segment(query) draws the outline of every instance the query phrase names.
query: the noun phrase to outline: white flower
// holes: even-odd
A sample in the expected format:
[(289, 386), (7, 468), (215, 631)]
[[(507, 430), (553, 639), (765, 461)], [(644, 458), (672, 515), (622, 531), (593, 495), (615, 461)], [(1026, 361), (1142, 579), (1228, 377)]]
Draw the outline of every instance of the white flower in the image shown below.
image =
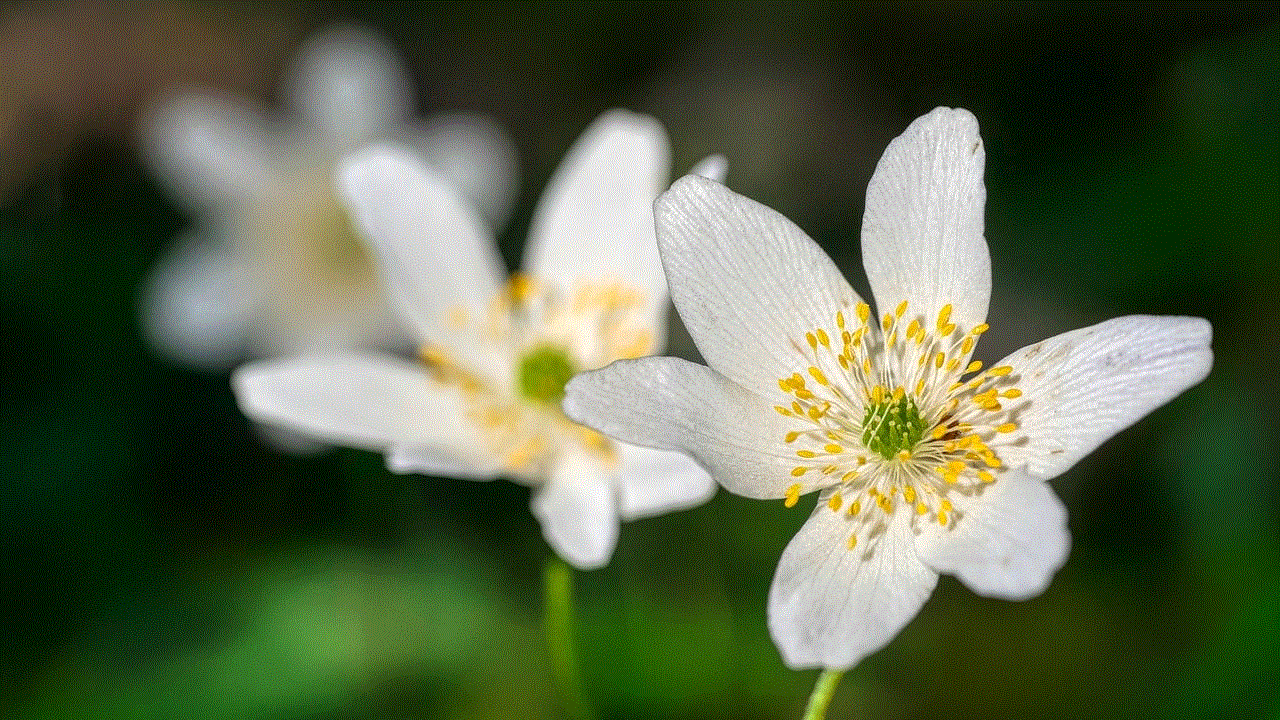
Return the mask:
[(403, 64), (384, 40), (370, 31), (348, 25), (319, 35), (299, 54), (280, 91), (286, 112), (278, 116), (241, 98), (204, 91), (181, 92), (156, 103), (144, 119), (142, 143), (147, 161), (197, 220), (196, 228), (157, 265), (142, 305), (143, 323), (155, 347), (188, 364), (215, 369), (228, 368), (244, 355), (261, 356), (319, 348), (396, 344), (407, 338), (386, 302), (374, 269), (333, 191), (332, 176), (336, 161), (356, 147), (380, 138), (408, 144), (482, 207), (491, 222), (500, 222), (513, 198), (514, 152), (506, 135), (487, 117), (463, 114), (441, 115), (422, 123), (412, 118), (412, 90)]
[[(503, 475), (535, 487), (531, 504), (553, 549), (583, 570), (606, 564), (615, 545), (620, 521), (700, 504), (712, 495), (716, 485), (697, 464), (682, 454), (618, 444), (565, 418), (559, 406), (564, 384), (575, 371), (601, 367), (616, 359), (645, 355), (662, 348), (668, 295), (654, 237), (652, 202), (669, 179), (668, 149), (662, 127), (651, 118), (613, 110), (590, 127), (568, 155), (543, 196), (533, 219), (522, 272), (506, 283), (490, 232), (448, 184), (395, 147), (375, 146), (353, 156), (339, 173), (339, 186), (357, 222), (378, 251), (382, 269), (402, 314), (417, 329), (421, 363), (362, 356), (318, 356), (252, 364), (237, 370), (232, 381), (244, 412), (260, 421), (282, 425), (331, 441), (386, 451), (390, 469), (488, 479)], [(711, 157), (700, 171), (722, 176), (723, 160)]]
[(965, 110), (938, 109), (916, 121), (887, 148), (869, 185), (862, 235), (863, 260), (879, 312), (873, 314), (816, 244), (780, 214), (702, 178), (683, 177), (655, 203), (658, 241), (676, 306), (710, 368), (669, 357), (630, 360), (578, 376), (567, 386), (567, 415), (628, 443), (690, 453), (733, 493), (756, 498), (784, 498), (788, 508), (804, 493), (820, 491), (817, 508), (782, 555), (769, 597), (769, 629), (788, 666), (847, 668), (888, 642), (924, 604), (941, 572), (951, 573), (979, 594), (1020, 600), (1040, 593), (1065, 560), (1070, 543), (1064, 507), (1046, 484), (1106, 439), (1206, 376), (1211, 364), (1210, 325), (1199, 318), (1138, 316), (1119, 318), (1030, 345), (985, 370), (970, 355), (984, 330), (990, 287), (990, 263), (983, 233), (983, 148), (975, 119)]

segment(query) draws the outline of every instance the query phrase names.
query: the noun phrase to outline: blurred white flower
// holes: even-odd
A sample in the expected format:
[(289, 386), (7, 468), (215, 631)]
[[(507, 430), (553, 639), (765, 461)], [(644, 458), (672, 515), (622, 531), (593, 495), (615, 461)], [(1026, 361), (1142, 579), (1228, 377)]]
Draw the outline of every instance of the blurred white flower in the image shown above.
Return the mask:
[(514, 197), (515, 153), (505, 133), (485, 116), (465, 114), (438, 115), (423, 122), (412, 117), (413, 95), (405, 67), (385, 39), (364, 28), (343, 26), (316, 36), (293, 62), (280, 90), (284, 112), (272, 112), (243, 98), (193, 89), (162, 98), (143, 117), (142, 144), (147, 161), (196, 220), (195, 228), (159, 262), (143, 298), (142, 321), (154, 346), (186, 364), (215, 369), (230, 368), (238, 359), (315, 349), (403, 343), (408, 337), (390, 309), (372, 264), (333, 191), (334, 164), (351, 149), (375, 140), (393, 140), (414, 151), (480, 208), (489, 223), (502, 223)]
[[(503, 284), (503, 269), (488, 229), (449, 184), (400, 148), (376, 145), (347, 160), (337, 181), (358, 225), (377, 249), (381, 267), (402, 315), (414, 326), (421, 344), (420, 362), (359, 355), (318, 355), (254, 363), (236, 370), (232, 381), (242, 408), (250, 417), (332, 442), (386, 451), (391, 470), (490, 479), (502, 475), (535, 487), (531, 504), (550, 545), (569, 563), (585, 570), (606, 564), (617, 541), (619, 521), (697, 505), (710, 497), (716, 487), (704, 470), (683, 454), (623, 445), (568, 420), (559, 407), (565, 383), (575, 371), (601, 367), (616, 359), (645, 355), (663, 348), (668, 296), (654, 236), (652, 202), (670, 178), (666, 135), (655, 119), (614, 110), (597, 119), (569, 153), (544, 193), (533, 219), (522, 272)], [(696, 171), (721, 177), (724, 161), (716, 156)]]
[(1064, 507), (1045, 482), (1063, 472), (1109, 437), (1205, 377), (1212, 362), (1209, 324), (1200, 318), (1131, 316), (1072, 331), (1019, 350), (987, 370), (970, 356), (983, 331), (991, 286), (988, 250), (983, 235), (983, 148), (975, 119), (966, 111), (940, 108), (917, 120), (889, 145), (869, 185), (862, 234), (863, 261), (879, 311), (873, 315), (818, 245), (781, 215), (704, 178), (684, 177), (656, 202), (657, 237), (675, 304), (710, 368), (673, 358), (641, 358), (579, 375), (567, 385), (567, 416), (628, 443), (691, 453), (728, 491), (755, 498), (783, 498), (791, 508), (803, 493), (820, 491), (820, 503), (780, 558), (769, 599), (769, 629), (788, 666), (845, 669), (888, 642), (918, 612), (942, 572), (952, 573), (979, 594), (1021, 600), (1041, 593), (1067, 556), (1070, 542)]

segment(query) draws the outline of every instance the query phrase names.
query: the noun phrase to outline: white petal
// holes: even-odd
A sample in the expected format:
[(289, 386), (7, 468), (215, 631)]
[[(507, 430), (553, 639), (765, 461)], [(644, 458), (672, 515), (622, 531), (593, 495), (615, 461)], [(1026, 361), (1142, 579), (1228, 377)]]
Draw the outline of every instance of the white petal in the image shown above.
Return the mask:
[(375, 450), (406, 446), (432, 452), (437, 459), (446, 458), (454, 463), (448, 467), (442, 462), (429, 468), (408, 466), (404, 450), (393, 453), (393, 470), (425, 470), (438, 474), (486, 475), (493, 463), (477, 427), (466, 418), (467, 403), (453, 387), (434, 382), (420, 365), (390, 358), (352, 355), (323, 355), (251, 363), (236, 370), (231, 381), (242, 410), (254, 420), (279, 425), (332, 443)]
[(864, 526), (854, 549), (848, 547), (848, 539), (858, 525), (844, 512), (833, 512), (821, 502), (782, 554), (770, 591), (768, 609), (769, 630), (787, 665), (794, 669), (817, 667), (847, 669), (888, 643), (917, 613), (936, 585), (937, 574), (921, 563), (917, 555), (907, 515), (909, 510), (900, 511), (869, 534)]
[(294, 60), (287, 81), (281, 90), (282, 102), (293, 108), (311, 124), (342, 144), (371, 140), (388, 127), (408, 116), (412, 107), (412, 88), (405, 65), (387, 39), (367, 27), (344, 25), (327, 31), (312, 38)]
[(381, 271), (403, 315), (418, 328), (424, 340), (449, 346), (456, 331), (449, 326), (447, 315), (461, 311), (471, 323), (484, 316), (488, 304), (497, 296), (504, 273), (489, 230), (452, 186), (424, 165), (411, 150), (376, 144), (346, 158), (337, 174), (338, 190), (350, 209), (355, 223), (377, 251)]
[(723, 184), (728, 170), (728, 162), (724, 155), (715, 154), (707, 157), (698, 162), (688, 173), (710, 179)]
[(782, 441), (790, 427), (765, 401), (704, 366), (672, 357), (648, 357), (616, 362), (602, 369), (578, 374), (567, 385), (563, 407), (568, 417), (624, 442), (664, 450), (676, 450), (688, 453), (709, 470), (714, 479), (733, 493), (756, 498), (781, 498), (794, 480), (789, 473), (797, 462)]
[(227, 212), (228, 208), (267, 196), (272, 183), (276, 181), (274, 143), (261, 110), (242, 98), (205, 92), (188, 91), (164, 97), (144, 110), (141, 122), (141, 147), (151, 167), (189, 208), (203, 212)]
[(432, 117), (429, 123), (411, 136), (407, 142), (421, 153), (426, 162), (459, 191), (485, 218), (491, 227), (499, 227), (504, 224), (516, 195), (518, 174), (516, 151), (509, 135), (488, 116), (468, 113), (453, 113)]
[(535, 212), (524, 257), (523, 268), (541, 282), (547, 282), (567, 294), (582, 282), (621, 281), (645, 293), (655, 331), (664, 331), (667, 289), (654, 238), (652, 204), (670, 176), (668, 143), (661, 125), (651, 117), (614, 109), (598, 118), (574, 145), (550, 181)]
[(1012, 472), (1002, 473), (994, 484), (983, 488), (981, 494), (972, 497), (954, 496), (953, 501), (957, 518), (954, 525), (948, 529), (936, 523), (923, 523), (924, 529), (917, 537), (916, 546), (923, 562), (937, 572), (953, 574), (979, 595), (1022, 601), (1040, 594), (1066, 560), (1070, 546), (1066, 509), (1047, 483)]
[(531, 509), (542, 525), (544, 536), (551, 547), (566, 561), (580, 570), (591, 570), (607, 564), (616, 545), (619, 531), (619, 521), (612, 484), (605, 469), (594, 459), (582, 453), (566, 450), (556, 461), (546, 482), (534, 491), (531, 501)]
[(1206, 377), (1212, 364), (1210, 323), (1200, 318), (1169, 316), (1125, 316), (1066, 333), (1019, 350), (997, 364), (1014, 368), (1008, 378), (1024, 395), (1012, 406), (1018, 430), (1008, 435), (997, 452), (1007, 466), (1017, 468), (1025, 464), (1028, 475), (1046, 480), (1062, 473), (1104, 441)]
[(182, 239), (164, 256), (153, 270), (142, 304), (142, 322), (150, 341), (162, 352), (185, 363), (213, 370), (228, 370), (242, 358), (262, 295), (257, 279), (243, 260), (235, 256), (224, 246), (206, 238), (189, 237)]
[(633, 520), (697, 506), (709, 500), (715, 494), (716, 484), (705, 469), (694, 460), (683, 453), (652, 449), (618, 442), (616, 448), (620, 456), (620, 463), (615, 473), (619, 511), (623, 520)]
[(938, 108), (915, 121), (887, 147), (868, 186), (862, 233), (863, 262), (880, 315), (893, 311), (903, 299), (909, 303), (909, 316), (923, 315), (927, 322), (935, 320), (943, 305), (952, 304), (951, 321), (964, 330), (981, 323), (986, 317), (991, 286), (990, 260), (983, 232), (985, 193), (983, 177), (985, 155), (976, 120), (966, 109)]
[(817, 244), (783, 216), (708, 179), (691, 175), (679, 179), (655, 204), (658, 240), (674, 303), (703, 357), (714, 370), (765, 397), (778, 396), (778, 380), (812, 365), (804, 335), (821, 327), (835, 334), (835, 317), (838, 310), (854, 322), (853, 310), (859, 299), (830, 259)]

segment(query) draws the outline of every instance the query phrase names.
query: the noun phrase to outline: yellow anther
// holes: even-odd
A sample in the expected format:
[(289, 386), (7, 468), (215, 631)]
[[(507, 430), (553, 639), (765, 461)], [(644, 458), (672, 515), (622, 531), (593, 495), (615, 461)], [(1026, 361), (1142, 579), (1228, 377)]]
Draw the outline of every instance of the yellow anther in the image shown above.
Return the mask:
[(901, 386), (897, 386), (894, 390), (892, 396), (892, 400), (895, 402), (899, 401), (905, 394), (905, 389)]
[(799, 431), (791, 431), (786, 434), (784, 439), (786, 443), (791, 443), (795, 441), (799, 437), (800, 433)]
[(807, 459), (815, 458), (817, 454), (813, 451), (809, 450), (798, 450), (795, 454), (799, 457)]
[(917, 381), (917, 383), (914, 389), (914, 395), (918, 397), (922, 395), (923, 393), (925, 382), (923, 378)]
[(931, 437), (936, 440), (940, 439), (948, 433), (949, 431), (947, 427), (941, 424), (935, 426), (931, 432)]
[(805, 336), (808, 343), (812, 350), (816, 350), (817, 344), (817, 339), (813, 332), (808, 332)]
[(913, 486), (908, 485), (903, 489), (903, 493), (904, 499), (908, 502), (915, 502), (916, 496), (916, 492)]
[(838, 357), (839, 363), (843, 369), (848, 370), (849, 368), (849, 362), (847, 356), (841, 353)]
[(937, 514), (937, 520), (939, 524), (944, 526), (947, 525), (947, 516), (946, 512), (940, 510)]
[(865, 375), (870, 375), (871, 371), (871, 365), (869, 359), (864, 359), (862, 366)]
[(943, 306), (939, 312), (936, 325), (939, 332), (941, 334), (944, 327), (948, 325), (952, 310), (952, 304), (947, 304)]
[(965, 373), (971, 373), (976, 372), (981, 369), (982, 365), (982, 361), (978, 361), (974, 360), (966, 367)]
[(953, 505), (949, 500), (943, 499), (940, 504), (940, 508), (945, 511), (950, 511), (953, 509)]
[(848, 507), (847, 514), (850, 516), (856, 516), (860, 513), (861, 507), (860, 501), (855, 501)]
[(785, 507), (790, 508), (796, 505), (798, 501), (801, 488), (800, 484), (796, 483), (787, 488), (784, 503)]
[(804, 412), (798, 401), (793, 401), (791, 407), (792, 413), (803, 416)]
[(923, 515), (927, 513), (928, 509), (925, 503), (921, 502), (916, 504), (915, 509), (918, 515)]
[(895, 311), (895, 317), (901, 318), (904, 314), (908, 306), (907, 300), (903, 300), (897, 307)]
[(1002, 433), (1009, 433), (1013, 432), (1017, 429), (1017, 425), (1013, 423), (1006, 423), (1001, 425), (996, 428), (997, 432)]
[(864, 324), (868, 321), (870, 312), (869, 305), (864, 302), (859, 302), (856, 307), (856, 312), (859, 319)]
[(970, 335), (974, 336), (978, 336), (990, 329), (989, 328), (989, 325), (985, 323), (981, 323), (973, 328), (970, 332)]
[(1022, 396), (1022, 391), (1016, 388), (1012, 388), (1007, 390), (1002, 393), (1003, 397), (1010, 399), (1015, 399)]
[(907, 337), (914, 339), (917, 333), (922, 332), (922, 326), (918, 319), (913, 319), (908, 326)]
[(893, 323), (893, 317), (890, 313), (886, 313), (883, 318), (882, 323), (882, 328), (886, 333), (892, 327)]
[(958, 446), (956, 441), (953, 440), (945, 442), (943, 446), (943, 451), (946, 453), (950, 453), (955, 451)]
[(892, 331), (887, 338), (887, 346), (892, 349), (895, 345), (897, 340), (898, 334), (896, 330)]
[(837, 492), (830, 497), (828, 503), (829, 508), (834, 512), (838, 512), (841, 508), (842, 504), (842, 496)]
[(803, 400), (809, 400), (814, 398), (814, 394), (806, 389), (798, 389), (794, 391), (795, 396)]
[(813, 420), (819, 420), (825, 413), (827, 405), (822, 407), (814, 406), (810, 407), (807, 412), (808, 417)]
[(845, 327), (845, 322), (844, 317), (842, 311), (838, 311), (836, 314), (836, 322), (837, 328), (843, 330)]
[(844, 448), (840, 445), (836, 444), (824, 444), (824, 449), (827, 453), (832, 454), (838, 454), (844, 452)]
[(848, 550), (852, 550), (856, 548), (858, 538), (856, 534), (852, 534), (847, 543)]
[(829, 347), (829, 339), (827, 333), (822, 329), (820, 328), (816, 331), (817, 335), (818, 342), (825, 347)]
[(993, 468), (998, 468), (1002, 466), (1002, 464), (998, 457), (988, 452), (982, 459), (987, 466)]
[(937, 351), (934, 362), (936, 368), (942, 368), (945, 361), (946, 355), (941, 351)]
[(881, 495), (876, 498), (877, 504), (883, 512), (890, 513), (892, 509), (892, 503), (888, 497)]
[(794, 477), (801, 477), (808, 471), (808, 467), (801, 466), (793, 468), (790, 474)]
[(954, 358), (947, 362), (946, 369), (949, 372), (954, 372), (957, 368), (959, 366), (960, 360), (959, 358)]
[(810, 367), (808, 371), (813, 378), (821, 385), (828, 386), (829, 384), (827, 379), (820, 369), (816, 367)]
[(899, 461), (903, 461), (910, 460), (912, 456), (911, 451), (904, 449), (899, 452), (896, 457)]
[(858, 476), (859, 471), (855, 470), (851, 470), (844, 473), (841, 477), (841, 482), (847, 483)]
[(508, 281), (507, 288), (510, 298), (516, 302), (523, 302), (534, 293), (535, 285), (530, 275), (518, 272), (511, 275)]
[(955, 323), (949, 323), (939, 329), (938, 333), (940, 337), (946, 337), (950, 335), (955, 331), (956, 327)]
[(790, 393), (791, 389), (789, 382), (787, 378), (782, 378), (778, 380), (779, 387), (782, 391), (786, 393)]
[(961, 354), (967, 356), (972, 350), (974, 346), (974, 340), (971, 336), (965, 338), (961, 345)]
[(990, 483), (994, 482), (995, 478), (990, 472), (984, 470), (977, 473), (980, 480), (984, 483)]
[(1013, 369), (1011, 366), (1001, 366), (988, 370), (988, 374), (994, 376), (1005, 376), (1011, 373)]
[(799, 388), (805, 388), (805, 383), (804, 378), (798, 373), (793, 373), (790, 379), (792, 387)]
[(789, 410), (781, 406), (774, 406), (774, 409), (780, 414), (786, 417), (792, 417), (793, 413)]

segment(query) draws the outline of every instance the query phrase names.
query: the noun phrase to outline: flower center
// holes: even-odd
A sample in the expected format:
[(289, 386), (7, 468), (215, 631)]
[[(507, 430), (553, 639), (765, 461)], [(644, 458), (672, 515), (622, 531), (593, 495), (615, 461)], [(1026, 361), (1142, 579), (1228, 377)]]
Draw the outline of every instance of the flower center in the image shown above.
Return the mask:
[(904, 393), (897, 398), (868, 404), (862, 423), (862, 445), (887, 460), (892, 459), (904, 451), (910, 453), (923, 439), (928, 426), (912, 397)]
[(550, 405), (558, 404), (563, 397), (565, 386), (575, 373), (575, 369), (564, 349), (553, 346), (545, 345), (533, 349), (521, 358), (518, 369), (518, 386), (521, 393), (525, 398)]
[(877, 323), (864, 302), (856, 306), (857, 324), (847, 326), (843, 312), (836, 313), (833, 331), (819, 327), (804, 335), (809, 347), (807, 376), (797, 372), (778, 381), (789, 402), (774, 408), (798, 424), (783, 438), (801, 461), (790, 473), (795, 481), (785, 493), (787, 507), (793, 506), (802, 492), (818, 489), (833, 511), (846, 512), (870, 538), (869, 511), (877, 506), (887, 516), (904, 502), (915, 519), (927, 518), (949, 528), (959, 512), (952, 503), (953, 493), (972, 496), (996, 480), (1004, 465), (991, 445), (1001, 446), (1002, 436), (1018, 429), (1012, 419), (1019, 408), (1001, 402), (1021, 397), (1010, 366), (982, 370), (982, 362), (968, 361), (979, 336), (988, 329), (984, 323), (963, 331), (950, 321), (951, 305), (943, 306), (935, 320), (908, 314), (906, 301)]

